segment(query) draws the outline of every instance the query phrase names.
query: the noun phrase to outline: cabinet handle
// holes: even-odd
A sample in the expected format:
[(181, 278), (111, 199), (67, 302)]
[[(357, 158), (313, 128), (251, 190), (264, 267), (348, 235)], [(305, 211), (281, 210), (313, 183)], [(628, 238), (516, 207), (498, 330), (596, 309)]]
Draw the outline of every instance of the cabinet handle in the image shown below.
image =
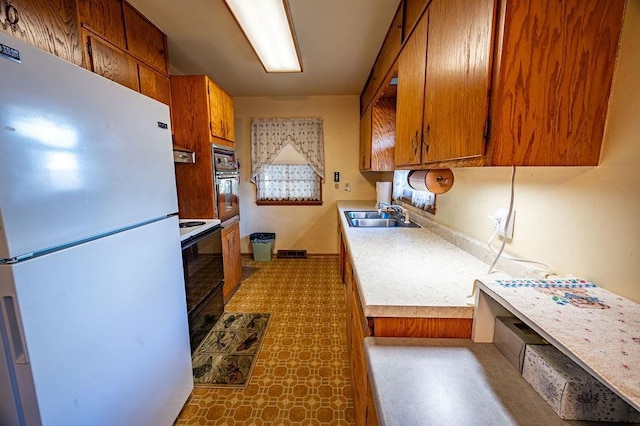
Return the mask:
[(14, 28), (16, 27), (20, 19), (18, 9), (10, 3), (6, 3), (5, 17), (8, 23)]
[(425, 158), (427, 153), (428, 154), (430, 146), (430, 124), (427, 123), (427, 125), (423, 133), (422, 139), (423, 138), (422, 144), (424, 144)]
[(418, 151), (418, 142), (417, 144), (418, 136), (418, 131), (416, 131), (414, 136), (411, 140), (411, 144), (413, 151), (414, 155), (416, 155)]

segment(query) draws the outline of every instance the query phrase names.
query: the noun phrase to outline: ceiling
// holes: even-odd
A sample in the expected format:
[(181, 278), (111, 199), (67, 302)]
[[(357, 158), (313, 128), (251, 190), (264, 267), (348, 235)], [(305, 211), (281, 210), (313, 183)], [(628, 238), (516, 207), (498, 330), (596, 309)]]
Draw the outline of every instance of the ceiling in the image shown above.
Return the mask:
[(247, 40), (222, 0), (190, 0), (183, 2), (172, 0), (127, 0), (137, 9), (168, 35), (169, 58), (173, 74), (207, 74), (232, 96), (283, 96), (360, 95), (400, 0), (289, 0), (290, 7), (301, 56), (303, 73), (269, 74), (265, 72)]

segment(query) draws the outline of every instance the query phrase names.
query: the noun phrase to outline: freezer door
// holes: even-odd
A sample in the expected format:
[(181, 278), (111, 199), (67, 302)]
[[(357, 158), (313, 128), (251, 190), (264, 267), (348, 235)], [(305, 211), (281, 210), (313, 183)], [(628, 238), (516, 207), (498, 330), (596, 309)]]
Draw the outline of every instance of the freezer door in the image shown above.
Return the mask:
[(163, 104), (1, 33), (0, 44), (19, 51), (21, 63), (0, 56), (0, 204), (0, 258), (10, 258), (71, 243), (177, 212), (177, 202), (168, 107)]
[[(24, 404), (16, 409), (48, 425), (169, 425), (173, 423), (193, 387), (185, 295), (177, 219), (173, 217), (13, 265), (0, 265), (0, 291), (4, 297), (13, 297), (16, 301), (18, 321), (21, 325), (18, 337), (12, 329), (2, 331), (10, 340), (25, 341), (24, 356), (16, 355), (10, 346), (8, 353), (15, 373), (0, 374), (0, 378), (15, 374)], [(28, 392), (34, 392), (37, 403), (25, 404), (34, 397)], [(0, 383), (0, 389), (6, 389), (5, 384)]]

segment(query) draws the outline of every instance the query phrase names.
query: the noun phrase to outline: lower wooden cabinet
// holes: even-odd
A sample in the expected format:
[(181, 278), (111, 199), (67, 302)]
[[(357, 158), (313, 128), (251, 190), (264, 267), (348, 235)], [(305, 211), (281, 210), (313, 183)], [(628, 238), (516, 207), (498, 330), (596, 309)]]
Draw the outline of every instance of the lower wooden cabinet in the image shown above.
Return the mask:
[(382, 337), (419, 337), (442, 338), (471, 338), (472, 318), (405, 318), (383, 317), (366, 317), (360, 300), (357, 281), (349, 253), (340, 229), (340, 270), (342, 279), (346, 286), (346, 322), (347, 340), (352, 382), (352, 389), (355, 419), (357, 425), (378, 425), (375, 404), (368, 374), (368, 369), (364, 352), (364, 339), (369, 336)]
[(351, 264), (347, 255), (344, 266), (346, 283), (347, 333), (349, 357), (351, 369), (352, 389), (355, 421), (357, 425), (377, 425), (377, 417), (368, 375), (368, 369), (364, 353), (364, 338), (371, 335), (371, 330), (363, 313)]
[(229, 299), (238, 288), (240, 284), (242, 276), (242, 270), (240, 244), (239, 221), (237, 221), (223, 229), (221, 234), (222, 238), (222, 245), (224, 269), (224, 274), (223, 297), (225, 302)]

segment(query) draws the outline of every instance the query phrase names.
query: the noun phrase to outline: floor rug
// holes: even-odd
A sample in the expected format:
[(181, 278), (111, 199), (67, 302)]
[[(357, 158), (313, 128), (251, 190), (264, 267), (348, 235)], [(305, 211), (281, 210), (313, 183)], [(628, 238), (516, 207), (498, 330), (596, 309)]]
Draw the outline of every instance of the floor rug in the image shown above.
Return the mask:
[(249, 379), (267, 330), (271, 315), (267, 313), (231, 313), (225, 312), (215, 325), (211, 331), (192, 355), (193, 376), (195, 386), (206, 387), (244, 388), (248, 385)]

